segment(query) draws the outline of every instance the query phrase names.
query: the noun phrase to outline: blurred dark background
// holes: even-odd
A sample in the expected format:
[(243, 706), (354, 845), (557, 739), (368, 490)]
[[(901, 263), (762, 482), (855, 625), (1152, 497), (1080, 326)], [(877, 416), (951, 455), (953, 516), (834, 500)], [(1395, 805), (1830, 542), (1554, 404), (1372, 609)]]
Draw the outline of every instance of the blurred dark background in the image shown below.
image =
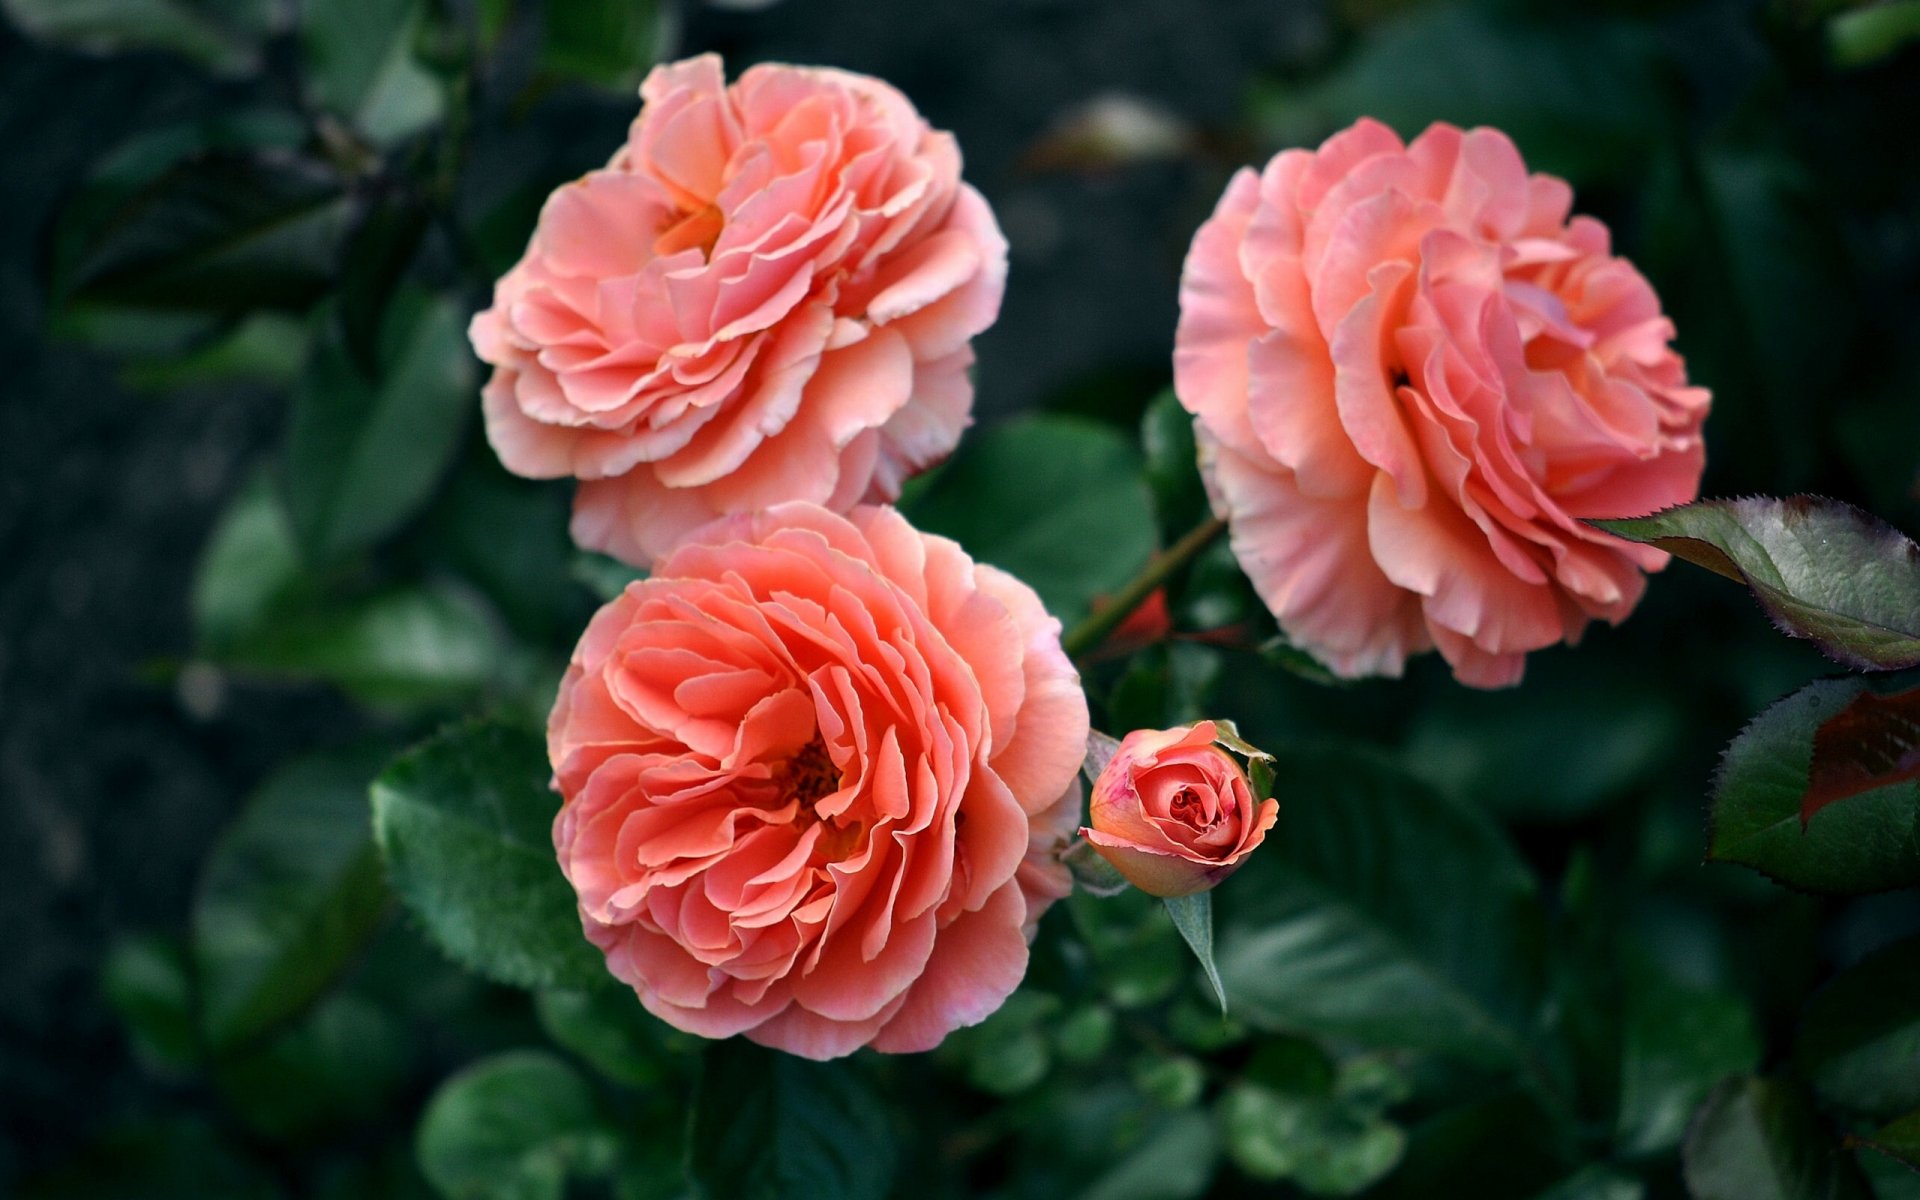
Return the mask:
[[(978, 413), (984, 419), (1041, 406), (1132, 426), (1167, 376), (1180, 259), (1231, 170), (1371, 112), (1411, 135), (1433, 117), (1506, 128), (1534, 168), (1564, 175), (1662, 292), (1697, 380), (1714, 388), (1709, 493), (1822, 491), (1869, 506), (1910, 531), (1919, 529), (1920, 408), (1911, 379), (1920, 330), (1920, 54), (1912, 5), (1617, 0), (1579, 5), (1429, 4), (1400, 0), (784, 0), (771, 4), (679, 4), (621, 43), (669, 56), (717, 49), (733, 71), (760, 59), (832, 64), (886, 77), (961, 141), (969, 177), (992, 201), (1013, 247), (1009, 297), (997, 326), (979, 340)], [(250, 791), (292, 753), (410, 729), (390, 699), (265, 651), (222, 658), (196, 630), (195, 578), (218, 518), (285, 446), (311, 291), (295, 287), (262, 323), (235, 304), (92, 304), (83, 279), (121, 148), (179, 129), (219, 145), (246, 112), (291, 125), (258, 136), (344, 173), (352, 223), (417, 186), (462, 222), (460, 246), (436, 216), (393, 275), (424, 279), (478, 306), (477, 280), (513, 261), (545, 191), (604, 160), (634, 113), (632, 63), (568, 65), (542, 49), (548, 17), (537, 3), (423, 3), (412, 54), (471, 95), (450, 124), (444, 103), (394, 117), (394, 132), (353, 131), (317, 97), (295, 13), (271, 3), (259, 29), (232, 15), (257, 6), (177, 0), (125, 8), (198, 14), (191, 38), (156, 19), (80, 21), (58, 0), (0, 0), (0, 714), (0, 1187), (58, 1161), (116, 1116), (167, 1101), (174, 1085), (137, 1065), (100, 987), (103, 954), (122, 935), (184, 928), (207, 849)], [(1741, 715), (1820, 670), (1817, 658), (1768, 638), (1741, 596), (1675, 573), (1657, 582), (1645, 629), (1594, 640), (1660, 654), (1688, 679), (1675, 701), (1730, 737)], [(470, 418), (413, 539), (381, 561), (414, 563), (421, 541), (453, 544), (441, 513), (486, 463)], [(560, 646), (589, 600), (505, 600), (481, 580), (515, 632)], [(1416, 698), (1454, 695), (1425, 673), (1404, 700), (1346, 699), (1350, 714), (1375, 712), (1381, 742), (1446, 736), (1408, 723)], [(1728, 680), (1687, 643), (1702, 611), (1736, 627), (1753, 652)], [(1706, 740), (1658, 757), (1673, 795), (1698, 794), (1713, 760)], [(511, 705), (520, 685), (462, 679), (436, 697), (478, 690)], [(1675, 855), (1693, 855), (1684, 799), (1674, 807)], [(471, 70), (458, 61), (477, 26), (490, 48)], [(1535, 670), (1550, 680), (1569, 652), (1554, 651)], [(559, 492), (526, 501), (553, 516)]]

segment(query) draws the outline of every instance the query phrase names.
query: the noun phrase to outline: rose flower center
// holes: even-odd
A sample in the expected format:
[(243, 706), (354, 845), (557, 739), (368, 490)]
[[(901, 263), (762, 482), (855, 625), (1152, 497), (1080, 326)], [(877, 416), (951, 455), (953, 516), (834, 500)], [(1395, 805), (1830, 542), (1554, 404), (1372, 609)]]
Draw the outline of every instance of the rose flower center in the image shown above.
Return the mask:
[(1169, 805), (1169, 816), (1198, 831), (1204, 831), (1218, 822), (1219, 814), (1208, 817), (1205, 803), (1191, 787), (1182, 787), (1172, 799)]
[(833, 817), (824, 818), (816, 811), (819, 801), (839, 791), (842, 785), (842, 775), (822, 740), (817, 735), (786, 763), (782, 779), (789, 795), (799, 803), (800, 812), (796, 820), (803, 825), (822, 822), (826, 825), (817, 844), (819, 851), (829, 860), (838, 861), (852, 851), (863, 831), (863, 823), (856, 821), (844, 823)]
[(697, 248), (710, 260), (713, 248), (725, 226), (724, 216), (715, 205), (709, 204), (700, 210), (686, 214), (658, 235), (654, 248), (655, 254), (663, 257), (686, 249)]

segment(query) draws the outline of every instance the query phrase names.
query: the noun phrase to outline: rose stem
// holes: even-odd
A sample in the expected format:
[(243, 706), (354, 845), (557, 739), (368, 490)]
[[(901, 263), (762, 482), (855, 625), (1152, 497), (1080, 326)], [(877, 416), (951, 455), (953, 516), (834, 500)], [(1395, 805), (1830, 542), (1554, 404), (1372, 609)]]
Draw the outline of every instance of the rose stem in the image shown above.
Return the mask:
[(1099, 647), (1109, 635), (1158, 589), (1192, 560), (1226, 529), (1226, 523), (1217, 517), (1211, 517), (1191, 530), (1165, 551), (1155, 555), (1135, 578), (1110, 598), (1107, 603), (1072, 627), (1063, 637), (1062, 645), (1069, 657), (1077, 659)]

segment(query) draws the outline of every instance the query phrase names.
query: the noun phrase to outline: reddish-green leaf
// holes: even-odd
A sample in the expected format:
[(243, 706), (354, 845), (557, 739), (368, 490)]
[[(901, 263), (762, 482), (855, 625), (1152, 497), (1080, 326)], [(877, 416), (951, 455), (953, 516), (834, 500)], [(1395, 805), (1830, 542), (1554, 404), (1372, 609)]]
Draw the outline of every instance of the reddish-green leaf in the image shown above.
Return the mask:
[(1809, 639), (1838, 662), (1865, 671), (1920, 665), (1920, 546), (1867, 512), (1820, 496), (1700, 501), (1636, 519), (1595, 521), (1593, 525), (1629, 540), (1649, 544), (1747, 585), (1777, 626), (1788, 635)]
[(1881, 1152), (1916, 1171), (1920, 1171), (1920, 1110), (1893, 1121), (1874, 1133), (1858, 1139), (1859, 1145)]
[(1822, 723), (1815, 732), (1808, 784), (1801, 801), (1801, 819), (1803, 826), (1829, 804), (1894, 783), (1920, 779), (1920, 687), (1885, 696), (1866, 690), (1854, 698), (1846, 707)]

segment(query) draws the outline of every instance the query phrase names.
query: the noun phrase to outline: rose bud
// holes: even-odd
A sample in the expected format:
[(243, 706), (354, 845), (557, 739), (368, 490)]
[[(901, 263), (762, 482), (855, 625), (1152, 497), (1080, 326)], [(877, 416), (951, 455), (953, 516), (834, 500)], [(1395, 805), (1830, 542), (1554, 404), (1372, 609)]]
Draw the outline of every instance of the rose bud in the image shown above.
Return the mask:
[(1278, 804), (1271, 798), (1256, 800), (1246, 772), (1217, 742), (1217, 724), (1204, 721), (1190, 727), (1128, 733), (1096, 779), (1090, 803), (1090, 827), (1079, 831), (1098, 853), (1134, 886), (1157, 897), (1172, 898), (1209, 890), (1239, 867), (1276, 821)]

